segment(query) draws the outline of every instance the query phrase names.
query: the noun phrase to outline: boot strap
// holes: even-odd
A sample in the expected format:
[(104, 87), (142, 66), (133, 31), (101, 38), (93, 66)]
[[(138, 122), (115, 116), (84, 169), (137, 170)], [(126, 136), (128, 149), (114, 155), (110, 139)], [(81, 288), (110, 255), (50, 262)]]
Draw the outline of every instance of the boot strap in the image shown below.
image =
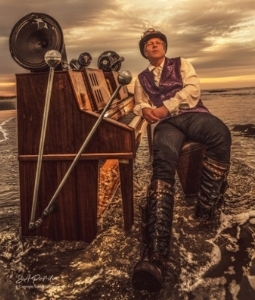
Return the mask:
[(174, 190), (172, 185), (168, 183), (161, 180), (154, 180), (150, 185), (148, 189), (148, 196), (150, 197), (152, 194), (157, 193), (171, 195), (171, 196), (174, 195)]
[(221, 178), (226, 177), (229, 169), (229, 164), (223, 164), (216, 161), (210, 158), (206, 157), (207, 158), (203, 159), (203, 165), (207, 170), (211, 171), (215, 179), (218, 180), (223, 179)]

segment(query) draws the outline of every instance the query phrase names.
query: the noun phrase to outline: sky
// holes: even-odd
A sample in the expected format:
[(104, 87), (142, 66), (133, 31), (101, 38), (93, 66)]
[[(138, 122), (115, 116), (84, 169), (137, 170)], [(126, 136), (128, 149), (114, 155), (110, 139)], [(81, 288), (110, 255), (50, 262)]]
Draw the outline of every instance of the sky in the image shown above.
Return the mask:
[(171, 57), (184, 57), (192, 63), (200, 79), (202, 89), (234, 88), (255, 86), (255, 0), (227, 0), (221, 1), (213, 0), (130, 0), (126, 1), (116, 0), (63, 0), (59, 1), (53, 0), (34, 1), (0, 0), (0, 51), (1, 55), (0, 64), (0, 96), (16, 95), (15, 74), (31, 72), (16, 63), (9, 50), (9, 39), (12, 29), (21, 18), (33, 12), (47, 14), (58, 22), (62, 28), (68, 63), (74, 58), (77, 59), (82, 52), (89, 52), (93, 58), (89, 68), (97, 68), (97, 60), (103, 52), (110, 50), (125, 58), (121, 66), (121, 70), (130, 70), (135, 81), (136, 75), (147, 67), (148, 61), (141, 56), (138, 46), (139, 41), (144, 31), (151, 27), (164, 33), (168, 40), (168, 48), (166, 56)]

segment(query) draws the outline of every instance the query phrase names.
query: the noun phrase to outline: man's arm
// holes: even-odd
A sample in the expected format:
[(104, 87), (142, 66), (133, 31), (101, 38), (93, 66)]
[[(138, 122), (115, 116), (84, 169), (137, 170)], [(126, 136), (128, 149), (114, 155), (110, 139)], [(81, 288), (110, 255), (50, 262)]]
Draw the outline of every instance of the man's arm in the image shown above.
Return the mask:
[(169, 99), (164, 101), (164, 105), (171, 114), (173, 114), (177, 113), (180, 108), (185, 109), (192, 108), (196, 106), (200, 98), (200, 84), (199, 79), (193, 67), (190, 62), (183, 58), (181, 58), (181, 74), (183, 82), (183, 89), (176, 93), (175, 96)]
[(199, 79), (192, 65), (185, 59), (181, 57), (181, 74), (183, 82), (183, 89), (176, 93), (175, 96), (163, 102), (163, 106), (156, 108), (152, 106), (148, 96), (144, 91), (142, 87), (138, 78), (136, 79), (134, 91), (135, 103), (134, 110), (133, 108), (134, 113), (143, 117), (150, 123), (154, 123), (170, 114), (176, 114), (180, 108), (185, 109), (192, 108), (196, 106), (200, 98), (200, 84)]
[(162, 112), (164, 111), (164, 115), (166, 112), (166, 116), (169, 113), (167, 109), (163, 106), (159, 108), (152, 107), (151, 101), (150, 100), (148, 96), (144, 91), (142, 87), (138, 78), (137, 78), (135, 82), (134, 94), (135, 100), (135, 105), (133, 110), (135, 114), (142, 116), (147, 122), (151, 124), (156, 122), (163, 118)]
[(151, 108), (152, 106), (148, 96), (144, 91), (142, 87), (138, 78), (137, 78), (135, 82), (134, 91), (135, 105), (133, 109), (133, 112), (137, 115), (143, 116), (143, 109), (146, 108)]

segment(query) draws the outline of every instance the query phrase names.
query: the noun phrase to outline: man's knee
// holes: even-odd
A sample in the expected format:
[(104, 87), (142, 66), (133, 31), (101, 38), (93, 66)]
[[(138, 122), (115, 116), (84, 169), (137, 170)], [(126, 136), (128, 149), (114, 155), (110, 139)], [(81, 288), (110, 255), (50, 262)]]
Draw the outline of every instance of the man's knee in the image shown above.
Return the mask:
[(219, 142), (223, 145), (224, 145), (226, 149), (230, 148), (232, 143), (232, 140), (231, 133), (228, 127), (224, 124), (224, 125), (220, 131), (219, 132)]

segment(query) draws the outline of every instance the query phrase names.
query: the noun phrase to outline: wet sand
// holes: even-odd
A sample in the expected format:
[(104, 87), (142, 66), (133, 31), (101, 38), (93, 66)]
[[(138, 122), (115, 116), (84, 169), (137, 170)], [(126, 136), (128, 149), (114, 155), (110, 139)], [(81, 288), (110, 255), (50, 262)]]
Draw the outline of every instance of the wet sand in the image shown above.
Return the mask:
[(15, 110), (0, 110), (0, 123), (1, 123), (13, 117), (16, 117), (17, 115), (17, 111)]
[[(0, 124), (10, 119), (11, 118), (16, 117), (17, 115), (17, 111), (15, 110), (0, 110)], [(2, 131), (0, 131), (0, 141), (4, 139), (4, 136)]]
[[(145, 203), (147, 186), (150, 180), (151, 170), (146, 135), (143, 136), (134, 165), (134, 182), (135, 218), (133, 228), (128, 232), (123, 231), (122, 202), (119, 188), (103, 218), (99, 220), (97, 237), (89, 244), (79, 241), (53, 241), (43, 237), (21, 238), (19, 232), (20, 221), (17, 147), (16, 118), (13, 118), (2, 126), (8, 133), (8, 139), (1, 143), (0, 202), (0, 264), (1, 268), (0, 281), (0, 299), (8, 300), (61, 299), (90, 300), (128, 300), (132, 299), (139, 300), (151, 299), (164, 300), (236, 300), (255, 300), (255, 205), (254, 201), (255, 181), (255, 171), (233, 156), (229, 178), (229, 188), (226, 194), (225, 208), (221, 215), (221, 223), (219, 227), (201, 228), (194, 221), (193, 216), (195, 199), (186, 199), (177, 178), (176, 186), (173, 231), (169, 257), (175, 266), (174, 271), (168, 269), (164, 289), (158, 294), (134, 291), (131, 284), (132, 270), (139, 257), (141, 247), (139, 229), (140, 220), (139, 205)], [(8, 118), (16, 113), (8, 112)]]

